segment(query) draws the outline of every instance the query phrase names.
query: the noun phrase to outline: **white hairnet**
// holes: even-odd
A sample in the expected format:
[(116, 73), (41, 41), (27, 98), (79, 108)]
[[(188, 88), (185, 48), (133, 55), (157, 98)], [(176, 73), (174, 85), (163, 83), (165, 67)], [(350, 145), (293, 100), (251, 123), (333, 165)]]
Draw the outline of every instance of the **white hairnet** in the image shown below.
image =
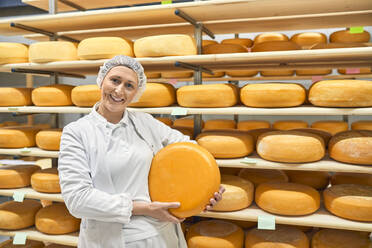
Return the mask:
[(100, 88), (104, 79), (107, 74), (113, 67), (120, 66), (124, 66), (129, 68), (136, 72), (138, 79), (138, 90), (132, 101), (133, 102), (137, 102), (145, 90), (146, 84), (147, 79), (145, 75), (144, 70), (141, 64), (133, 58), (128, 56), (120, 55), (118, 55), (107, 61), (101, 66), (100, 67), (99, 73), (98, 73), (96, 82)]

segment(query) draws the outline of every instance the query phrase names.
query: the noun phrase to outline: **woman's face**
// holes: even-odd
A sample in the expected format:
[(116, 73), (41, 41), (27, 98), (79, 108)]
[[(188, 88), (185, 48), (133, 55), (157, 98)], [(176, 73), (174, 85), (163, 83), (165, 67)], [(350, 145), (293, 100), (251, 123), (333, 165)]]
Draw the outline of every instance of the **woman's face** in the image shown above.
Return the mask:
[(103, 107), (111, 112), (123, 112), (132, 100), (138, 90), (138, 81), (137, 74), (132, 70), (127, 67), (123, 66), (116, 66), (111, 69), (107, 74), (104, 79), (102, 83), (101, 92), (101, 103)]

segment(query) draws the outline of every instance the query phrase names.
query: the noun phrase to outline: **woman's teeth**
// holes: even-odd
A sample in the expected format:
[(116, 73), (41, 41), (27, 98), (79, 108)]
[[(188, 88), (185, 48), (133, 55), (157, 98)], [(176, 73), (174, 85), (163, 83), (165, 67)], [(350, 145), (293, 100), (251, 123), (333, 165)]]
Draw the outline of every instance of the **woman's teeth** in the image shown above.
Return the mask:
[(117, 98), (110, 94), (111, 99), (116, 102), (121, 102), (125, 100), (121, 98)]

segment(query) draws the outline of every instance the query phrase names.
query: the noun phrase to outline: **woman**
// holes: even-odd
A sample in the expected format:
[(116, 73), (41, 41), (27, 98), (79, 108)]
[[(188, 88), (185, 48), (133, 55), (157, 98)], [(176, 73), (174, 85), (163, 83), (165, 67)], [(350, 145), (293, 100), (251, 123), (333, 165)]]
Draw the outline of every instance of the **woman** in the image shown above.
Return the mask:
[[(134, 247), (159, 248), (182, 248), (187, 246), (179, 224), (182, 220), (170, 214), (168, 209), (180, 207), (178, 203), (151, 202), (148, 190), (148, 175), (153, 156), (161, 149), (170, 143), (190, 141), (188, 137), (156, 120), (149, 114), (137, 112), (131, 112), (126, 109), (129, 103), (137, 101), (145, 89), (146, 79), (143, 68), (137, 61), (130, 57), (120, 55), (106, 62), (100, 69), (97, 79), (97, 83), (101, 89), (101, 99), (93, 108), (90, 114), (65, 126), (62, 134), (58, 167), (63, 198), (71, 214), (82, 219), (78, 248), (130, 248)], [(220, 198), (225, 189), (221, 188), (210, 201), (206, 209), (210, 209)]]

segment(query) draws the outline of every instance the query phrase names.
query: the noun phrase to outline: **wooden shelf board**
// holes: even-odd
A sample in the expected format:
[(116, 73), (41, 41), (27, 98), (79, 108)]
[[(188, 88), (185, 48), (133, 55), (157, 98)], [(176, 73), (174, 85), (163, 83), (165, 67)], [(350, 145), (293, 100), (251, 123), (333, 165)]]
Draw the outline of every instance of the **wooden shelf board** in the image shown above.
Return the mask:
[(35, 199), (46, 200), (61, 202), (64, 202), (62, 198), (61, 194), (55, 194), (45, 193), (41, 193), (36, 191), (30, 187), (26, 187), (28, 188), (10, 189), (0, 189), (0, 195), (5, 196), (13, 196), (15, 192), (25, 193), (24, 194), (26, 199), (27, 198)]
[(281, 224), (296, 225), (316, 227), (340, 229), (372, 232), (372, 222), (360, 222), (343, 219), (333, 215), (326, 210), (322, 208), (313, 214), (305, 216), (300, 216), (294, 217), (274, 215), (271, 214), (262, 210), (255, 205), (253, 205), (248, 208), (242, 210), (231, 212), (218, 212), (208, 211), (197, 216), (214, 218), (223, 219), (240, 220), (257, 222), (258, 216), (275, 216), (276, 223)]
[(73, 246), (77, 246), (78, 242), (78, 233), (67, 234), (63, 235), (48, 235), (37, 231), (35, 227), (14, 231), (2, 230), (0, 230), (0, 235), (7, 236), (15, 236), (17, 232), (18, 233), (26, 233), (27, 235), (27, 239), (41, 241), (49, 242), (59, 244)]
[(91, 112), (91, 108), (89, 107), (78, 107), (74, 106), (56, 107), (47, 107), (27, 106), (18, 106), (16, 107), (0, 107), (0, 113), (69, 113), (86, 114)]
[(30, 147), (32, 148), (23, 149), (25, 148), (19, 149), (9, 149), (1, 148), (0, 150), (0, 154), (9, 155), (31, 156), (41, 157), (54, 158), (58, 158), (58, 151), (49, 151), (43, 150), (39, 148), (35, 147)]

